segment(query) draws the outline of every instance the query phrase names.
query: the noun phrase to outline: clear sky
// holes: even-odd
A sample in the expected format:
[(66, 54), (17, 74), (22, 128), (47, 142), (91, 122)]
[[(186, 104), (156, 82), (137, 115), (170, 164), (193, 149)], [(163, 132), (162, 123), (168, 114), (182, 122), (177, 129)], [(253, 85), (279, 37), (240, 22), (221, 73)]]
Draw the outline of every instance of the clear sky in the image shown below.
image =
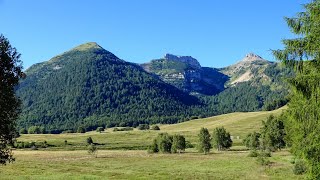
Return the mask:
[(22, 55), (22, 59), (26, 68), (36, 63), (48, 60), (52, 57), (85, 42), (95, 42), (124, 60), (137, 63), (147, 62), (153, 59), (163, 57), (166, 52), (178, 55), (189, 55), (197, 58), (202, 66), (215, 67), (223, 67), (235, 63), (248, 53), (253, 52), (269, 60), (274, 60), (269, 49), (277, 49), (282, 47), (281, 39), (293, 37), (287, 27), (283, 17), (287, 16), (291, 17), (303, 9), (301, 5), (310, 2), (306, 0), (200, 0), (0, 0), (1, 14), (0, 33), (4, 34)]

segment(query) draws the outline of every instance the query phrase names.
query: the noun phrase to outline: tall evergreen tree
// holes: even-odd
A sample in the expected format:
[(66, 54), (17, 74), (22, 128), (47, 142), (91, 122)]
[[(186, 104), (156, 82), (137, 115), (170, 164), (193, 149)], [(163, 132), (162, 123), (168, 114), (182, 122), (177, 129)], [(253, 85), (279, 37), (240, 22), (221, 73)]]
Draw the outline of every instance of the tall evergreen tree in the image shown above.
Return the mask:
[(18, 83), (20, 78), (23, 76), (21, 63), (20, 58), (20, 54), (16, 50), (3, 35), (0, 35), (0, 164), (5, 164), (14, 160), (11, 151), (7, 146), (12, 143), (16, 129), (15, 130), (16, 121), (19, 111), (20, 103), (19, 99), (15, 96), (14, 89)]
[(282, 61), (287, 66), (295, 70), (296, 74), (294, 78), (288, 79), (292, 87), (292, 96), (287, 114), (287, 119), (288, 131), (292, 145), (292, 149), (295, 154), (303, 158), (308, 162), (309, 168), (309, 179), (320, 179), (320, 107), (320, 25), (320, 0), (314, 0), (304, 6), (305, 11), (298, 13), (296, 17), (290, 18), (285, 18), (286, 22), (293, 33), (297, 35), (298, 38), (282, 40), (285, 47), (283, 50), (276, 50), (273, 52), (276, 58)]

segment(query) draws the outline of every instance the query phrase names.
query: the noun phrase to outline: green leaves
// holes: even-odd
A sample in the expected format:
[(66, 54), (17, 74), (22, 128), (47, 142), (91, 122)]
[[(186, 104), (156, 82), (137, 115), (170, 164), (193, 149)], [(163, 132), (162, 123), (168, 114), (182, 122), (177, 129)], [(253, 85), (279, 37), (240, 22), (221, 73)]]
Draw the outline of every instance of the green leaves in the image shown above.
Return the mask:
[(16, 120), (20, 111), (20, 103), (19, 99), (15, 96), (14, 89), (18, 83), (23, 74), (22, 69), (20, 58), (20, 54), (10, 44), (8, 40), (2, 35), (0, 35), (0, 164), (6, 164), (6, 162), (11, 162), (15, 159), (12, 156), (11, 150), (9, 149), (8, 144), (11, 144), (15, 134), (16, 130)]

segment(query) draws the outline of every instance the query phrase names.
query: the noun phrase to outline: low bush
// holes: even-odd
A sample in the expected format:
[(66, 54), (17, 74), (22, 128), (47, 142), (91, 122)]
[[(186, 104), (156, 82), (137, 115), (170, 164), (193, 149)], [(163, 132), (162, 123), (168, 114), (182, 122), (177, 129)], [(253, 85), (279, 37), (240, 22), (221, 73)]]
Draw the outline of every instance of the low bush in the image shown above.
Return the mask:
[(119, 131), (131, 131), (134, 129), (131, 127), (126, 127), (122, 128), (114, 128), (113, 130), (114, 132)]
[(293, 172), (295, 175), (301, 175), (305, 173), (306, 173), (307, 169), (307, 167), (304, 161), (300, 160), (297, 160), (294, 165)]
[(154, 130), (160, 130), (160, 127), (156, 125), (154, 127), (153, 125), (151, 129)]
[(138, 129), (141, 130), (146, 130), (150, 129), (150, 126), (147, 124), (139, 124)]
[(258, 157), (259, 154), (258, 151), (254, 150), (251, 150), (248, 155), (248, 157)]

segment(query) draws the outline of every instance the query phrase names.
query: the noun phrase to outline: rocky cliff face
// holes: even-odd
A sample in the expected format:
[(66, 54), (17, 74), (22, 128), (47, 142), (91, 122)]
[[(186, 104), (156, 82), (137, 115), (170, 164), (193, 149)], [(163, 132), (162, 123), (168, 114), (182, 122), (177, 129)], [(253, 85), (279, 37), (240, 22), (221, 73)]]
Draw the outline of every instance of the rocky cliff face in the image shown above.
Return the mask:
[(172, 61), (176, 61), (180, 62), (185, 63), (193, 67), (198, 69), (202, 67), (201, 66), (199, 62), (194, 58), (190, 56), (178, 56), (170, 54), (166, 54), (164, 57), (164, 59)]
[(152, 60), (150, 63), (146, 63), (141, 65), (145, 70), (158, 76), (164, 81), (173, 85), (186, 92), (193, 94), (198, 94), (213, 95), (218, 93), (224, 90), (224, 83), (228, 80), (227, 76), (217, 71), (216, 69), (212, 68), (201, 67), (200, 63), (194, 58), (190, 56), (178, 56), (170, 54), (167, 54), (161, 59)]

